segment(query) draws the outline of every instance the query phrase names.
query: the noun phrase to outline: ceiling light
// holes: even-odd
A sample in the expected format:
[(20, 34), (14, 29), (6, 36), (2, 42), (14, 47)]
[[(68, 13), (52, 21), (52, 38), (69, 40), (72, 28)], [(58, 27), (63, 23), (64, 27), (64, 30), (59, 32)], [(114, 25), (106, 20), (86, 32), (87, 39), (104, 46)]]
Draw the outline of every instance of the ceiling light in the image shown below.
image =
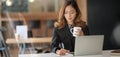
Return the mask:
[(29, 0), (29, 2), (34, 2), (34, 0)]
[(6, 3), (7, 6), (12, 6), (12, 1), (11, 0), (7, 0)]

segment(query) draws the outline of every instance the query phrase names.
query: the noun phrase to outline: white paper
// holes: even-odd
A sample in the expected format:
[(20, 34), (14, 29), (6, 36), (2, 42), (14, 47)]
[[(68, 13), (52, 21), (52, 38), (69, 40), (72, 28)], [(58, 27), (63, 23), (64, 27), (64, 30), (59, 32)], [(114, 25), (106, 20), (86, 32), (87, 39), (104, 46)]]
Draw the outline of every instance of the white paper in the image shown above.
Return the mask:
[(71, 54), (69, 54), (63, 55), (61, 56), (54, 53), (44, 53), (42, 54), (19, 54), (19, 57), (75, 57)]
[(28, 37), (27, 30), (28, 30), (26, 25), (20, 25), (16, 26), (16, 32), (19, 36), (20, 39), (27, 39)]
[(56, 55), (59, 57), (73, 57), (73, 55), (68, 53), (67, 53), (64, 55), (59, 56), (61, 55)]

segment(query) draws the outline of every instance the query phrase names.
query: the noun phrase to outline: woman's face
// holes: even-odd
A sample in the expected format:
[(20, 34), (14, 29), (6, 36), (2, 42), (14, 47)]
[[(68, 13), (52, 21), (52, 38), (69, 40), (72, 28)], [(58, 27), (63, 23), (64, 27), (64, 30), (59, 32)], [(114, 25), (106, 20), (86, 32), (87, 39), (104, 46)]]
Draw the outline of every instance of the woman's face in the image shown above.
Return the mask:
[(73, 20), (75, 19), (76, 15), (76, 10), (70, 5), (65, 8), (65, 12), (64, 15), (66, 19), (68, 24), (73, 24)]

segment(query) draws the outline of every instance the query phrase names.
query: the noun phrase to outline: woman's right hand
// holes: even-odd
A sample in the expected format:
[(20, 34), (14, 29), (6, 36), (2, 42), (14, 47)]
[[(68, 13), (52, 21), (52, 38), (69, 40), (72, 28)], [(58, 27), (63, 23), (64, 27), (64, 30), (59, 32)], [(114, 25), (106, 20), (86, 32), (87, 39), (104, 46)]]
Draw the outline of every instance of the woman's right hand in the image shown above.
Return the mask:
[(61, 49), (56, 51), (57, 54), (60, 55), (64, 55), (69, 52), (71, 51), (61, 48), (63, 49)]

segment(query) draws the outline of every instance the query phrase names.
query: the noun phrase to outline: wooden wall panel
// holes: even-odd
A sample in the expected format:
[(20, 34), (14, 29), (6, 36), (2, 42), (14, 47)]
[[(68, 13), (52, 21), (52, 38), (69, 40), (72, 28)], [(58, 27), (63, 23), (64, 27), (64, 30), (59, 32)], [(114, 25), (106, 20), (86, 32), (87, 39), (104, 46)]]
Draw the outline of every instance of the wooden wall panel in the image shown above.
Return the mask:
[(83, 20), (87, 22), (87, 0), (77, 0), (79, 7), (82, 13), (82, 16)]

